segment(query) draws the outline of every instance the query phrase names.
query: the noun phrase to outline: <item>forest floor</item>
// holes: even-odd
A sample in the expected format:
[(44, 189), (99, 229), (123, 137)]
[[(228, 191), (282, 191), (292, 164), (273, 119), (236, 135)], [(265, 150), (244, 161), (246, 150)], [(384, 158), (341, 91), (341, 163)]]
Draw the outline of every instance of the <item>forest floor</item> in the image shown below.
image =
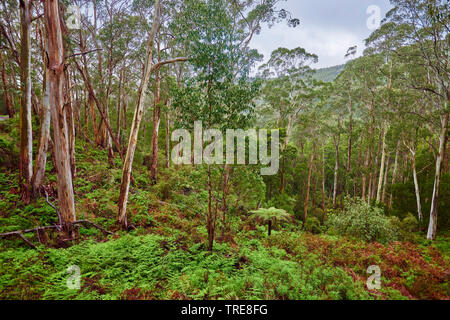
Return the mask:
[[(294, 299), (450, 299), (449, 285), (450, 267), (449, 259), (450, 245), (449, 234), (441, 234), (435, 242), (427, 242), (421, 234), (417, 243), (395, 242), (385, 245), (323, 234), (315, 235), (302, 231), (296, 223), (277, 224), (271, 236), (267, 236), (267, 227), (259, 225), (244, 212), (228, 216), (230, 228), (222, 237), (220, 227), (212, 254), (205, 250), (207, 235), (204, 216), (198, 209), (199, 195), (181, 183), (150, 185), (147, 170), (142, 164), (142, 159), (137, 158), (134, 173), (136, 185), (131, 188), (128, 210), (130, 222), (136, 226), (136, 230), (126, 233), (118, 230), (116, 219), (121, 172), (119, 159), (113, 167), (108, 165), (106, 152), (78, 140), (77, 145), (77, 176), (75, 183), (77, 218), (90, 220), (117, 234), (106, 238), (98, 229), (80, 228), (78, 239), (64, 242), (59, 235), (49, 232), (47, 246), (39, 245), (36, 235), (28, 234), (29, 240), (39, 246), (34, 250), (19, 239), (0, 239), (0, 299)], [(17, 154), (14, 128), (8, 124), (0, 126), (0, 156), (4, 158), (0, 173), (0, 233), (56, 223), (55, 211), (42, 198), (26, 206), (19, 200), (18, 173), (14, 165)], [(381, 271), (381, 289), (367, 290), (366, 282), (369, 276), (366, 269), (373, 264), (379, 266)], [(81, 285), (79, 289), (68, 289), (67, 282), (71, 275), (66, 269), (74, 264), (80, 269)], [(161, 172), (161, 180), (166, 182), (182, 175), (182, 170), (168, 169)], [(50, 161), (47, 166), (47, 185), (55, 190), (56, 176)]]

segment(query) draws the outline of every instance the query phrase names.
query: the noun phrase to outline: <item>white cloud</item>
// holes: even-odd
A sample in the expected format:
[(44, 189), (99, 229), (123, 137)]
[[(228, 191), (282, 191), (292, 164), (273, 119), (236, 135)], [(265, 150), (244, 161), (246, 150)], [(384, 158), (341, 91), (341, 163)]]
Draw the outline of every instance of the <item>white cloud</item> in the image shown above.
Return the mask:
[(382, 17), (390, 6), (388, 0), (313, 0), (288, 0), (283, 7), (292, 13), (294, 17), (300, 18), (301, 24), (296, 28), (291, 28), (282, 22), (271, 28), (264, 26), (260, 34), (254, 37), (250, 45), (264, 55), (265, 61), (269, 58), (272, 51), (280, 47), (292, 48), (299, 47), (305, 48), (308, 52), (318, 54), (319, 62), (312, 67), (317, 68), (327, 67), (342, 64), (347, 61), (344, 57), (349, 47), (358, 45), (357, 57), (361, 55), (365, 47), (364, 41), (372, 31), (367, 28), (366, 21), (369, 17), (367, 13), (368, 6), (373, 3), (382, 7)]
[(263, 30), (262, 33), (254, 38), (251, 43), (251, 47), (257, 49), (260, 53), (264, 54), (265, 62), (269, 58), (272, 51), (280, 47), (285, 47), (291, 49), (297, 47), (305, 48), (307, 52), (313, 53), (319, 55), (319, 62), (312, 67), (317, 68), (327, 67), (345, 63), (344, 55), (346, 54), (348, 48), (358, 44), (358, 53), (361, 53), (363, 48), (363, 42), (357, 35), (347, 31), (341, 30), (326, 30), (320, 27), (306, 27), (294, 29), (283, 26), (277, 26), (270, 29)]

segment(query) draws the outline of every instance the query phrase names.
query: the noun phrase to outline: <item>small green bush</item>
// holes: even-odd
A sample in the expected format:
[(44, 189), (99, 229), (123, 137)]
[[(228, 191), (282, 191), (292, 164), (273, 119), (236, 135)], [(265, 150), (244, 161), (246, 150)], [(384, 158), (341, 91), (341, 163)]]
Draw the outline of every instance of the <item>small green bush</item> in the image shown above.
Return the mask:
[(306, 231), (307, 231), (314, 234), (318, 234), (322, 233), (322, 227), (319, 219), (318, 218), (313, 216), (314, 217), (308, 217), (306, 221), (305, 227)]
[(402, 220), (396, 216), (390, 217), (390, 223), (396, 230), (399, 235), (399, 238), (403, 241), (408, 241), (414, 243), (418, 241), (418, 237), (414, 232), (418, 230), (419, 223), (415, 216), (410, 213), (408, 213), (406, 217)]
[(360, 199), (353, 200), (345, 199), (345, 211), (335, 212), (330, 214), (327, 221), (327, 225), (330, 229), (331, 233), (335, 233), (371, 242), (376, 241), (383, 243), (387, 243), (398, 239), (398, 234), (396, 228), (392, 225), (390, 219), (384, 215), (382, 209), (370, 206), (364, 200)]

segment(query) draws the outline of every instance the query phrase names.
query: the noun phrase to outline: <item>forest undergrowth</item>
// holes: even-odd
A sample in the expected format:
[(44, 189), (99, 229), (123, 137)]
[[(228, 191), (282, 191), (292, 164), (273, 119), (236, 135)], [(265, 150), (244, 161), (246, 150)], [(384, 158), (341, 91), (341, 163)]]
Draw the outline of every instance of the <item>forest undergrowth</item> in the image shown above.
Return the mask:
[[(449, 254), (450, 244), (448, 233), (440, 234), (435, 242), (426, 241), (423, 234), (417, 234), (408, 241), (390, 241), (385, 244), (338, 235), (323, 227), (318, 233), (311, 227), (307, 232), (297, 220), (275, 224), (271, 235), (267, 236), (267, 226), (250, 217), (250, 213), (241, 207), (231, 210), (225, 232), (219, 222), (213, 253), (207, 251), (207, 232), (204, 221), (206, 191), (194, 184), (196, 168), (190, 166), (161, 170), (161, 184), (152, 185), (142, 159), (137, 159), (134, 171), (135, 184), (130, 188), (129, 219), (135, 229), (129, 232), (121, 231), (116, 222), (116, 203), (119, 196), (117, 185), (121, 179), (120, 161), (111, 166), (107, 160), (107, 152), (79, 139), (77, 143), (77, 168), (77, 177), (74, 186), (78, 219), (89, 219), (116, 234), (106, 237), (98, 230), (80, 226), (76, 240), (65, 241), (55, 232), (49, 232), (46, 245), (39, 243), (35, 233), (27, 234), (28, 239), (37, 245), (36, 249), (29, 248), (24, 241), (14, 238), (0, 241), (0, 299), (340, 299), (449, 299)], [(17, 171), (10, 165), (18, 154), (13, 140), (15, 124), (9, 120), (0, 125), (0, 151), (4, 160), (0, 175), (0, 233), (53, 224), (57, 223), (55, 212), (42, 197), (28, 205), (24, 205), (19, 198)], [(367, 268), (372, 265), (379, 265), (381, 272), (381, 289), (369, 290), (365, 284), (369, 276)], [(67, 267), (78, 265), (81, 275), (80, 290), (67, 288)], [(49, 191), (56, 186), (55, 170), (50, 160), (47, 164), (46, 184)], [(50, 201), (54, 201), (54, 195), (50, 194)]]

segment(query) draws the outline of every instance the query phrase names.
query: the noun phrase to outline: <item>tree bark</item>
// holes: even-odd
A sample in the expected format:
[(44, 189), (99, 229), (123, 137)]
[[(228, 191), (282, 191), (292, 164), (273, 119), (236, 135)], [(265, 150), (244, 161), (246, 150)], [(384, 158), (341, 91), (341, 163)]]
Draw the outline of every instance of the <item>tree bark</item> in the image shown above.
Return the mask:
[(352, 146), (353, 126), (353, 109), (351, 96), (349, 93), (349, 101), (348, 110), (350, 114), (349, 125), (348, 141), (347, 158), (347, 166), (346, 170), (349, 174), (351, 170), (351, 166)]
[[(161, 79), (159, 70), (155, 70), (156, 78), (156, 82), (154, 103), (153, 120), (152, 145), (152, 152), (151, 175), (151, 179), (154, 184), (157, 184), (158, 162), (158, 156), (159, 144), (158, 146), (159, 138), (159, 131), (161, 116), (160, 100), (161, 94)], [(160, 44), (158, 40), (157, 51), (158, 49), (158, 62), (160, 62)]]
[(38, 196), (40, 187), (42, 184), (44, 178), (47, 158), (48, 144), (50, 136), (50, 123), (51, 119), (49, 98), (49, 89), (48, 54), (47, 36), (43, 34), (41, 29), (43, 65), (43, 96), (40, 110), (41, 114), (40, 129), (38, 144), (38, 148), (36, 157), (34, 170), (32, 178), (32, 191), (33, 197)]
[(439, 196), (441, 177), (442, 161), (448, 137), (448, 128), (449, 114), (447, 113), (441, 117), (441, 132), (439, 138), (440, 143), (439, 146), (439, 152), (437, 156), (436, 163), (435, 179), (433, 191), (432, 202), (430, 212), (430, 217), (427, 235), (427, 239), (432, 240), (436, 239), (437, 224), (438, 206)]
[(222, 237), (224, 236), (226, 229), (226, 224), (227, 208), (228, 210), (227, 203), (227, 199), (229, 191), (229, 186), (230, 168), (228, 164), (224, 164), (223, 169), (223, 178), (222, 199), (222, 228)]
[(128, 227), (126, 212), (128, 196), (132, 167), (137, 141), (139, 129), (142, 117), (145, 96), (152, 68), (153, 50), (153, 45), (157, 29), (160, 23), (160, 0), (155, 0), (155, 9), (153, 25), (150, 34), (147, 46), (146, 60), (143, 78), (140, 85), (133, 122), (132, 126), (126, 155), (123, 168), (122, 180), (120, 190), (120, 194), (118, 206), (118, 220), (123, 229), (127, 229)]
[(422, 214), (421, 203), (420, 192), (417, 175), (416, 168), (416, 153), (415, 149), (413, 150), (411, 150), (412, 166), (413, 175), (415, 191), (416, 198), (417, 208), (418, 217), (419, 221), (422, 220)]
[(334, 138), (335, 152), (335, 163), (334, 174), (333, 193), (333, 208), (336, 208), (337, 191), (338, 185), (338, 180), (339, 160), (339, 156), (340, 136), (340, 120), (338, 123), (339, 130), (338, 133), (337, 138)]
[(165, 135), (165, 148), (166, 164), (166, 168), (170, 168), (170, 116), (169, 109), (166, 113), (165, 118), (166, 116)]
[(325, 220), (326, 211), (325, 202), (325, 178), (326, 180), (325, 171), (325, 148), (326, 147), (322, 146), (322, 205), (323, 215), (324, 213), (323, 219)]
[(307, 185), (305, 201), (304, 206), (303, 226), (304, 227), (305, 227), (307, 218), (308, 206), (309, 197), (311, 180), (312, 168), (314, 156), (314, 152), (312, 149), (309, 161), (309, 168)]
[(58, 197), (58, 201), (61, 217), (63, 223), (76, 221), (72, 179), (72, 175), (70, 163), (69, 144), (69, 135), (66, 114), (64, 110), (64, 51), (62, 30), (60, 22), (60, 13), (58, 0), (44, 0), (44, 13), (45, 17), (48, 41), (49, 73), (49, 101), (51, 108), (51, 114), (54, 136), (54, 152), (57, 175)]
[[(392, 175), (391, 185), (391, 189), (394, 184), (395, 184), (398, 167), (398, 162), (400, 147), (400, 140), (399, 140), (397, 145), (395, 158), (394, 162), (393, 177)], [(393, 208), (392, 207), (392, 202), (393, 198), (392, 189), (390, 193), (389, 205), (389, 209)]]
[[(377, 150), (375, 154), (374, 161), (373, 172), (370, 176), (370, 180), (372, 181), (371, 188), (370, 196), (370, 200), (375, 199), (376, 199), (377, 184), (378, 178), (377, 180), (378, 174), (378, 161), (381, 148), (382, 150), (383, 144), (383, 137), (384, 137), (383, 133), (384, 129), (383, 128), (380, 132), (378, 142)], [(381, 163), (381, 158), (380, 161)]]
[(2, 81), (4, 94), (3, 94), (5, 106), (8, 113), (9, 118), (13, 118), (15, 113), (14, 110), (12, 102), (10, 98), (9, 88), (7, 75), (6, 73), (6, 69), (3, 56), (3, 53), (0, 53), (0, 61), (2, 69)]
[(377, 189), (376, 202), (379, 203), (381, 202), (382, 190), (383, 181), (385, 168), (386, 148), (386, 144), (387, 126), (385, 125), (383, 129), (383, 130), (382, 151), (380, 169), (379, 174), (378, 188)]
[(66, 92), (65, 99), (65, 106), (64, 110), (66, 114), (66, 119), (68, 127), (68, 137), (70, 161), (71, 171), (72, 175), (72, 179), (75, 179), (76, 175), (75, 150), (75, 134), (74, 115), (74, 111), (72, 97), (72, 82), (70, 74), (70, 69), (68, 65), (65, 71), (65, 94)]
[(32, 166), (32, 115), (31, 92), (31, 74), (30, 70), (31, 60), (30, 43), (31, 21), (31, 2), (28, 0), (20, 0), (21, 39), (20, 60), (21, 98), (20, 121), (20, 163), (19, 167), (20, 175), (20, 185), (22, 201), (29, 204), (31, 192)]
[(383, 203), (387, 203), (385, 202), (386, 198), (386, 191), (388, 180), (389, 169), (390, 163), (390, 154), (388, 154), (386, 164), (386, 168), (384, 178), (383, 186), (382, 197), (381, 202)]
[(117, 108), (118, 123), (117, 121), (117, 135), (116, 139), (120, 142), (121, 138), (121, 134), (122, 116), (123, 112), (122, 111), (122, 91), (124, 72), (124, 68), (123, 66), (120, 72), (119, 83), (118, 97)]

